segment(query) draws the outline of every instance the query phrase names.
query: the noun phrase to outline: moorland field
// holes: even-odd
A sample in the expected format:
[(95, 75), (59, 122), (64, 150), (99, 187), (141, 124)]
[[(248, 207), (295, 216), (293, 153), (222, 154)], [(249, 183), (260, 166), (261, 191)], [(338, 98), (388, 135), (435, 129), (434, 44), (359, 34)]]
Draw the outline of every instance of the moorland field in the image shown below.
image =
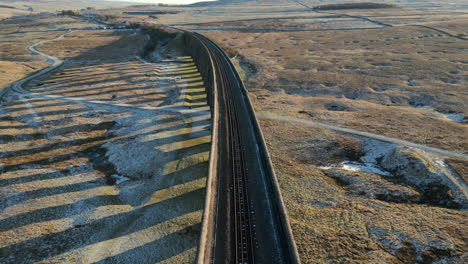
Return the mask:
[[(168, 263), (194, 262), (198, 243), (210, 144), (210, 119), (203, 82), (193, 61), (181, 50), (178, 40), (165, 42), (142, 59), (149, 37), (136, 28), (102, 29), (109, 24), (134, 25), (138, 23), (163, 24), (200, 32), (215, 41), (228, 53), (245, 83), (270, 152), (302, 263), (465, 263), (467, 259), (468, 157), (468, 88), (468, 4), (464, 1), (404, 1), (376, 1), (350, 6), (348, 1), (223, 1), (182, 6), (143, 5), (111, 8), (90, 11), (106, 21), (40, 13), (0, 20), (0, 93), (2, 97), (0, 112), (0, 197), (2, 204), (0, 216), (0, 262), (78, 263), (91, 262), (127, 263), (131, 260)], [(29, 49), (35, 42), (39, 51), (63, 60), (63, 65), (26, 83), (23, 94), (11, 89), (13, 83), (50, 65), (51, 60)]]

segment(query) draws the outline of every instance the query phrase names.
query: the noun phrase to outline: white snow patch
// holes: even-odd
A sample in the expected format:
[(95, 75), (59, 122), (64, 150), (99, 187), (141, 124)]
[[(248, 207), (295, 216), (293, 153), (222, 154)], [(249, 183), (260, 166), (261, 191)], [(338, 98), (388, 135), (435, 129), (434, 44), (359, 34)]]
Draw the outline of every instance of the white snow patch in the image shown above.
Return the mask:
[(363, 139), (363, 148), (365, 155), (360, 158), (360, 162), (346, 161), (336, 164), (325, 166), (320, 166), (320, 168), (325, 169), (341, 169), (354, 172), (364, 172), (373, 173), (385, 176), (393, 176), (390, 172), (383, 170), (378, 164), (378, 160), (389, 154), (395, 148), (395, 144), (373, 139)]
[(448, 114), (444, 116), (447, 116), (445, 117), (455, 122), (461, 123), (465, 123), (465, 118), (464, 114)]
[(391, 143), (384, 142), (379, 140), (371, 139), (366, 139), (368, 140), (364, 140), (364, 144), (363, 149), (365, 151), (365, 155), (360, 158), (360, 160), (364, 163), (377, 164), (377, 159), (382, 158), (388, 154), (395, 148), (395, 144)]
[(450, 120), (455, 122), (463, 124), (466, 123), (466, 118), (464, 113), (459, 113), (447, 114), (436, 111), (433, 107), (428, 106), (421, 107), (421, 109), (423, 109), (427, 111), (431, 111), (433, 113), (429, 113), (428, 116), (435, 118)]
[(129, 180), (129, 178), (116, 174), (114, 174), (110, 176), (116, 180), (116, 183), (117, 185)]
[(390, 176), (392, 175), (388, 172), (381, 169), (374, 164), (372, 163), (360, 163), (348, 161), (345, 161), (338, 164), (327, 166), (320, 166), (320, 168), (325, 169), (341, 169), (354, 172), (365, 172), (378, 174), (386, 176)]

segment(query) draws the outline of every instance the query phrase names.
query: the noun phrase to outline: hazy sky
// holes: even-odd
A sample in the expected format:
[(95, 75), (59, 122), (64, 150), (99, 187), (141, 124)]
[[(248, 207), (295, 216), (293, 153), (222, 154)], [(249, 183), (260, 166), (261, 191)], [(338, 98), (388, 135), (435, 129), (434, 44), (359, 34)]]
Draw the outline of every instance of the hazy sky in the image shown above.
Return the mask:
[(117, 1), (132, 2), (149, 3), (158, 4), (156, 3), (173, 4), (189, 4), (197, 2), (205, 1), (209, 1), (207, 0), (107, 0), (110, 1)]

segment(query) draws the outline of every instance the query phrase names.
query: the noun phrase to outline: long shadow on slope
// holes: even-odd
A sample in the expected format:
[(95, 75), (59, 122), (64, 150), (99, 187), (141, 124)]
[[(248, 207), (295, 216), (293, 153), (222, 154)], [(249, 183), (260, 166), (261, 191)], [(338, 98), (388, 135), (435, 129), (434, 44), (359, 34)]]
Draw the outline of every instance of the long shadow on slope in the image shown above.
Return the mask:
[(0, 179), (0, 188), (10, 185), (11, 185), (30, 182), (51, 179), (56, 179), (60, 177), (60, 175), (65, 175), (72, 176), (77, 174), (81, 172), (76, 172), (72, 173), (69, 169), (62, 169), (64, 170), (53, 171), (55, 172), (39, 173), (26, 176), (8, 179)]
[[(196, 224), (191, 226), (186, 227), (180, 231), (174, 232), (159, 239), (141, 246), (129, 250), (111, 257), (108, 257), (100, 261), (96, 262), (96, 264), (116, 263), (158, 263), (182, 253), (187, 250), (194, 248), (192, 243), (191, 243), (186, 239), (182, 239), (189, 234), (194, 239), (198, 239), (198, 233), (201, 228), (201, 224)], [(161, 248), (165, 249), (154, 253), (149, 256), (145, 253), (155, 248)], [(172, 245), (179, 244), (177, 251), (172, 247)]]
[[(0, 249), (0, 259), (2, 263), (22, 263), (22, 252), (29, 252), (33, 259), (40, 260), (77, 248), (114, 238), (114, 237), (105, 237), (105, 234), (95, 234), (92, 239), (82, 235), (90, 230), (98, 230), (107, 223), (124, 222), (130, 219), (144, 218), (141, 213), (142, 209), (136, 209), (126, 213), (104, 218), (88, 224), (75, 226), (62, 232), (50, 234), (29, 239)], [(126, 205), (116, 195), (101, 195), (79, 200), (74, 203), (55, 206), (34, 210), (30, 212), (12, 216), (0, 221), (1, 231), (6, 232), (20, 228), (25, 228), (29, 225), (39, 224), (75, 216), (77, 208), (84, 204), (92, 204), (95, 208), (112, 205)], [(71, 195), (76, 192), (91, 190), (107, 185), (103, 179), (90, 180), (92, 181), (50, 188), (39, 189), (12, 196), (7, 206), (11, 206), (34, 199), (49, 198), (53, 199), (58, 195)], [(188, 195), (190, 202), (196, 203), (192, 206), (179, 206), (190, 203), (186, 200), (170, 199), (143, 208), (148, 210), (164, 211), (165, 218), (151, 224), (156, 224), (169, 220), (180, 215), (171, 215), (171, 209), (174, 205), (187, 211), (178, 210), (180, 214), (188, 213), (201, 210), (204, 189), (199, 189), (199, 191), (181, 195)], [(174, 183), (181, 184), (200, 178), (203, 174), (193, 173), (194, 168), (192, 167), (163, 176), (170, 185), (160, 186), (162, 188), (173, 188)], [(209, 151), (209, 144), (204, 144), (185, 147), (183, 151), (187, 155)], [(171, 251), (171, 255), (176, 255), (190, 248), (196, 247), (196, 245), (183, 242), (177, 252)], [(164, 137), (164, 144), (176, 143), (184, 138), (184, 136)], [(74, 153), (60, 156), (58, 158), (65, 161), (72, 159), (79, 153)], [(204, 130), (191, 136), (199, 137), (209, 135)], [(51, 164), (50, 157), (41, 161), (45, 164)], [(165, 238), (159, 242), (153, 240), (152, 245), (161, 245)], [(66, 175), (55, 174), (57, 177), (72, 176), (65, 171)], [(169, 129), (174, 130), (178, 127), (188, 127), (180, 124)], [(145, 221), (138, 229), (147, 227)], [(198, 165), (206, 170), (206, 163)], [(198, 122), (206, 126), (206, 121), (202, 120)], [(125, 232), (116, 236), (115, 237), (126, 236)], [(73, 241), (69, 243), (69, 237), (73, 237)], [(53, 162), (57, 162), (57, 157), (53, 158)], [(35, 175), (34, 178), (41, 178), (41, 176)], [(43, 249), (46, 244), (49, 250)], [(48, 177), (54, 174), (47, 173)], [(173, 237), (170, 233), (167, 237)], [(149, 243), (143, 247), (149, 247)], [(38, 160), (32, 163), (37, 164)], [(50, 146), (44, 149), (50, 149)]]
[[(56, 163), (65, 161), (77, 156), (87, 156), (89, 151), (88, 149), (105, 142), (112, 141), (114, 137), (109, 134), (104, 134), (104, 135), (92, 138), (88, 137), (57, 143), (51, 143), (39, 147), (19, 150), (15, 151), (6, 151), (0, 154), (0, 159), (4, 159), (8, 158), (14, 160), (14, 162), (8, 164), (3, 167), (3, 172), (14, 172), (32, 166), (42, 165), (42, 167), (51, 166)], [(166, 131), (173, 131), (190, 126), (196, 127), (202, 125), (210, 125), (209, 120), (203, 119), (186, 124), (175, 124), (158, 129), (154, 129), (148, 132), (140, 133), (137, 136), (142, 136), (151, 134), (155, 134)], [(56, 151), (59, 149), (64, 149), (76, 146), (83, 147), (77, 152), (61, 154), (53, 154), (47, 155), (38, 159), (34, 159), (30, 161), (21, 159), (18, 157), (25, 157), (51, 151)], [(158, 123), (164, 123), (176, 121), (180, 119), (173, 117), (169, 117), (158, 120)], [(207, 115), (203, 111), (191, 113), (191, 117), (196, 117), (200, 115)], [(148, 127), (155, 125), (153, 124), (149, 123), (140, 127), (140, 130), (144, 130)], [(67, 127), (61, 129), (67, 130)], [(93, 131), (91, 128), (87, 131)], [(17, 177), (15, 181), (19, 182)], [(9, 180), (0, 180), (4, 182)], [(12, 141), (16, 143), (20, 141)]]
[[(63, 135), (76, 132), (76, 131), (85, 132), (91, 132), (97, 130), (109, 129), (116, 123), (109, 121), (105, 122), (102, 122), (98, 124), (84, 124), (68, 126), (50, 130), (47, 134), (42, 133), (38, 132), (25, 134), (15, 134), (14, 136), (10, 136), (10, 141), (16, 142), (29, 141), (40, 139), (47, 139), (51, 135)], [(0, 155), (1, 158), (5, 158), (6, 156)], [(18, 155), (22, 155), (19, 153), (18, 151)], [(1, 140), (2, 135), (0, 135)]]
[[(93, 196), (88, 198), (83, 194), (82, 198), (87, 198), (73, 203), (65, 204), (57, 206), (53, 206), (34, 210), (30, 212), (16, 215), (0, 221), (0, 233), (36, 223), (55, 220), (76, 215), (78, 211), (72, 210), (80, 204), (92, 204), (97, 207), (108, 205), (123, 205), (127, 204), (114, 195), (107, 195)], [(192, 173), (189, 172), (197, 171), (201, 172), (206, 171), (206, 162), (174, 172), (159, 177), (162, 184), (151, 190), (154, 192), (170, 188), (177, 185), (181, 185), (203, 178), (202, 174)], [(29, 199), (36, 199), (49, 196), (52, 197), (58, 195), (88, 190), (102, 186), (106, 186), (105, 180), (101, 179), (97, 179), (92, 182), (88, 182), (76, 184), (73, 186), (62, 186), (55, 188), (50, 188), (37, 190), (35, 195), (29, 197)], [(176, 180), (177, 184), (171, 183)], [(10, 206), (15, 204), (13, 202)], [(67, 191), (65, 190), (71, 188)]]
[[(84, 247), (99, 241), (109, 240), (148, 228), (154, 225), (160, 224), (182, 215), (203, 209), (203, 199), (194, 200), (194, 197), (203, 197), (204, 189), (200, 189), (147, 206), (123, 213), (99, 219), (90, 223), (73, 227), (61, 232), (45, 235), (8, 246), (0, 249), (0, 259), (4, 263), (19, 263), (19, 259), (15, 257), (21, 257), (25, 251), (31, 254), (28, 261), (34, 262), (47, 259), (49, 257), (54, 256), (73, 249)], [(128, 225), (129, 220), (138, 219), (146, 214), (144, 213), (152, 210), (165, 212), (152, 221), (140, 221), (140, 225), (136, 227), (133, 225), (118, 234), (110, 234), (103, 227), (111, 224), (116, 227)], [(194, 203), (198, 206), (188, 209), (175, 211), (171, 210), (174, 204)], [(89, 241), (89, 234), (92, 234), (94, 241)], [(100, 232), (101, 228), (105, 230)]]
[[(0, 263), (26, 263), (44, 260), (72, 251), (90, 247), (135, 235), (157, 226), (177, 223), (175, 219), (179, 219), (200, 211), (203, 207), (204, 189), (197, 185), (192, 186), (192, 182), (200, 183), (207, 172), (207, 161), (201, 161), (188, 167), (179, 167), (185, 162), (174, 160), (167, 163), (178, 163), (176, 170), (151, 180), (158, 180), (158, 185), (148, 190), (149, 181), (142, 180), (140, 187), (134, 185), (140, 181), (130, 180), (128, 184), (138, 193), (140, 188), (158, 197), (167, 192), (168, 198), (145, 204), (144, 200), (138, 205), (130, 204), (118, 194), (128, 183), (119, 186), (109, 185), (109, 169), (90, 166), (90, 156), (104, 157), (104, 153), (92, 152), (107, 142), (123, 139), (131, 143), (139, 136), (170, 132), (181, 133), (179, 129), (207, 126), (204, 130), (198, 132), (169, 135), (150, 141), (153, 146), (169, 145), (166, 155), (172, 155), (177, 159), (209, 153), (210, 143), (205, 141), (209, 134), (209, 119), (197, 118), (207, 115), (206, 111), (193, 112), (188, 116), (195, 121), (184, 123), (175, 123), (181, 116), (170, 116), (166, 114), (152, 122), (147, 122), (147, 117), (135, 118), (133, 123), (142, 123), (137, 128), (127, 134), (117, 136), (115, 132), (119, 127), (111, 120), (106, 127), (99, 127), (90, 119), (89, 124), (79, 125), (66, 122), (48, 130), (49, 134), (65, 137), (70, 133), (82, 131), (64, 142), (55, 142), (47, 137), (39, 136), (33, 131), (38, 127), (29, 125), (24, 120), (40, 117), (44, 120), (60, 118), (65, 115), (72, 119), (89, 113), (94, 119), (93, 112), (87, 108), (69, 109), (56, 109), (76, 105), (70, 102), (62, 103), (49, 99), (30, 99), (33, 104), (27, 105), (21, 100), (11, 103), (8, 112), (14, 116), (12, 121), (10, 117), (0, 123), (0, 128), (33, 129), (12, 138), (13, 143), (16, 137), (18, 144), (28, 142), (22, 139), (30, 137), (42, 139), (41, 145), (3, 152), (0, 158), (0, 163), (8, 159), (7, 165), (0, 168), (5, 177), (0, 177), (1, 190), (6, 190), (12, 185), (27, 183), (27, 190), (19, 193), (7, 192), (7, 196), (2, 198), (6, 203), (1, 215), (0, 228), (6, 234), (19, 234), (26, 232), (16, 241), (9, 238), (0, 242)], [(178, 231), (170, 232), (163, 236), (148, 243), (131, 248), (124, 244), (119, 245), (123, 250), (100, 261), (119, 262), (124, 263), (137, 253), (153, 249), (161, 252), (139, 259), (138, 263), (150, 263), (163, 260), (197, 247), (199, 223), (194, 222)], [(143, 73), (139, 74), (134, 71), (135, 61), (129, 67), (124, 63), (116, 64), (121, 57), (123, 50), (125, 56), (134, 58), (124, 47), (129, 41), (121, 39), (111, 44), (98, 48), (107, 52), (99, 65), (88, 65), (86, 61), (97, 53), (90, 51), (71, 59), (85, 64), (76, 68), (77, 73), (86, 69), (90, 72), (106, 65), (118, 71), (133, 71), (125, 77), (136, 79), (144, 76), (146, 71), (151, 72), (151, 65), (142, 65)], [(53, 182), (43, 187), (38, 183), (67, 178), (79, 179), (76, 183)], [(85, 160), (89, 161), (77, 168), (63, 168), (77, 159)], [(96, 179), (79, 181), (82, 173), (97, 173)], [(193, 186), (179, 193), (172, 193), (172, 188), (182, 187)], [(56, 229), (43, 228), (63, 221), (64, 225)], [(127, 109), (119, 112), (123, 115), (137, 115)], [(110, 213), (105, 210), (115, 207), (124, 209)], [(143, 94), (141, 99), (136, 95), (129, 95), (136, 99), (147, 100)], [(81, 221), (83, 213), (89, 217), (85, 222)], [(26, 112), (32, 109), (38, 113), (32, 114)], [(81, 79), (86, 82), (96, 83), (89, 79)], [(115, 78), (101, 78), (111, 82)], [(35, 233), (36, 228), (41, 228), (41, 232)], [(45, 173), (40, 173), (40, 169), (47, 169)], [(103, 188), (112, 192), (100, 192)], [(171, 250), (163, 250), (169, 245)], [(99, 212), (107, 212), (101, 216)]]
[[(177, 85), (168, 83), (162, 84), (158, 81), (151, 80), (153, 81), (145, 81), (141, 82), (120, 84), (104, 85), (97, 87), (86, 87), (82, 88), (79, 86), (76, 88), (71, 86), (68, 88), (62, 88), (57, 91), (46, 89), (48, 90), (47, 94), (51, 95), (55, 95), (84, 98), (115, 94), (117, 93), (134, 91), (136, 94), (123, 95), (118, 97), (119, 102), (120, 101), (131, 98), (139, 97), (144, 98), (144, 96), (159, 95), (164, 95), (168, 93), (168, 89), (178, 86)], [(200, 85), (200, 80), (187, 80), (184, 85), (190, 86), (190, 88), (203, 88), (203, 85)], [(160, 101), (170, 96), (161, 96)], [(115, 100), (113, 99), (103, 98), (102, 100)], [(156, 100), (153, 98), (149, 98), (146, 100)], [(130, 86), (138, 86), (136, 87), (128, 87)], [(96, 83), (92, 84), (96, 86)], [(177, 90), (173, 91), (177, 93)]]

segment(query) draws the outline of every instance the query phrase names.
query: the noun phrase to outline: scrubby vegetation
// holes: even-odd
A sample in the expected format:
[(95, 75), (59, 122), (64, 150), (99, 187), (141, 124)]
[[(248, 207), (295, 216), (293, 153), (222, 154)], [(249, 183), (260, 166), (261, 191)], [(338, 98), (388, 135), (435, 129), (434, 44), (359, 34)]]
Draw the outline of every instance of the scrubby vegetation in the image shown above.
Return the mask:
[(63, 10), (58, 14), (65, 16), (78, 16), (81, 14), (77, 11), (71, 10)]
[(313, 9), (318, 10), (330, 10), (349, 9), (373, 9), (388, 8), (392, 8), (396, 6), (392, 4), (375, 3), (369, 2), (371, 3), (353, 3), (335, 4), (323, 5), (314, 7)]
[(240, 63), (243, 68), (247, 70), (252, 74), (256, 74), (258, 71), (258, 69), (256, 65), (252, 61), (248, 60), (245, 56), (239, 55), (238, 58)]
[(214, 39), (211, 40), (216, 43), (229, 57), (229, 58), (233, 58), (237, 56), (239, 53), (237, 49), (233, 48), (222, 43), (221, 42)]
[(100, 21), (106, 22), (115, 23), (117, 18), (118, 18), (118, 16), (111, 14), (100, 14), (98, 17)]
[(154, 15), (159, 14), (157, 15), (164, 14), (176, 14), (179, 12), (173, 11), (126, 11), (128, 12), (123, 12), (124, 14), (129, 15), (146, 15), (151, 16), (149, 15)]

